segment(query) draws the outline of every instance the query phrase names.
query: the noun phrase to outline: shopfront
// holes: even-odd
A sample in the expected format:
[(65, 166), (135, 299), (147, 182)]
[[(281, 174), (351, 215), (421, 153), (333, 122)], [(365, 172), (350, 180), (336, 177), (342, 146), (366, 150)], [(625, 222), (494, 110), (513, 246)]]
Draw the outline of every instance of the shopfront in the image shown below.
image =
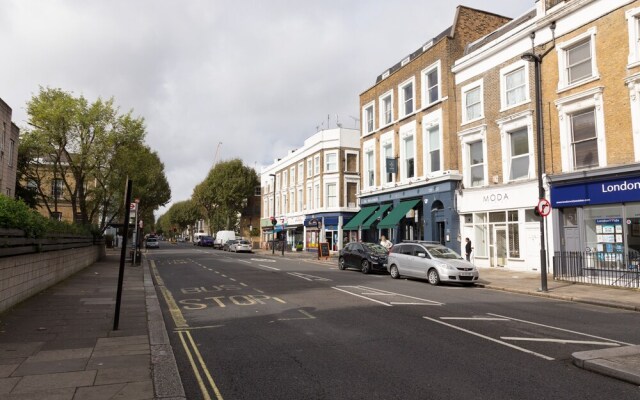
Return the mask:
[(406, 240), (420, 240), (437, 241), (459, 252), (460, 248), (459, 235), (459, 219), (458, 214), (455, 210), (455, 192), (458, 181), (448, 181), (404, 190), (378, 194), (368, 197), (362, 197), (360, 201), (362, 207), (377, 206), (372, 215), (365, 220), (361, 226), (362, 240), (370, 242), (378, 242), (383, 234), (394, 243), (399, 243)]
[(531, 271), (540, 269), (540, 218), (534, 215), (534, 208), (538, 201), (538, 187), (536, 181), (518, 184), (512, 184), (493, 189), (464, 190), (458, 197), (458, 208), (461, 218), (461, 235), (460, 240), (463, 244), (466, 237), (471, 240), (473, 249), (471, 256), (474, 264), (481, 267), (503, 267), (511, 269)]
[(640, 252), (640, 177), (636, 176), (594, 179), (587, 182), (568, 182), (562, 183), (555, 181), (551, 188), (551, 205), (558, 211), (554, 217), (557, 222), (557, 228), (554, 234), (554, 241), (558, 249), (563, 252), (577, 252), (590, 254), (595, 262), (606, 262), (609, 267), (626, 268), (635, 263), (636, 268)]
[(307, 216), (304, 222), (305, 249), (312, 251), (317, 251), (318, 243), (324, 242), (329, 243), (329, 249), (332, 251), (338, 251), (344, 247), (343, 225), (345, 220), (351, 219), (357, 213), (320, 213)]

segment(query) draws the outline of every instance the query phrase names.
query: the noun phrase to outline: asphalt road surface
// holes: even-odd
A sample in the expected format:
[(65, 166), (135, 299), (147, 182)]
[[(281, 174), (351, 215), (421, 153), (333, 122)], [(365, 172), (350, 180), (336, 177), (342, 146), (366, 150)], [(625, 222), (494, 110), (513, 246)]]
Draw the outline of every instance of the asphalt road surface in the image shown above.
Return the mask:
[(173, 245), (163, 242), (161, 248), (149, 251), (148, 256), (186, 394), (189, 399), (589, 399), (640, 399), (639, 387), (577, 368), (571, 362), (571, 353), (640, 343), (640, 313), (552, 300), (473, 287), (445, 286), (433, 287), (425, 281), (401, 279), (395, 280), (384, 274), (365, 275), (355, 270), (339, 271), (336, 266), (309, 260), (288, 259), (252, 254), (236, 254), (184, 244)]

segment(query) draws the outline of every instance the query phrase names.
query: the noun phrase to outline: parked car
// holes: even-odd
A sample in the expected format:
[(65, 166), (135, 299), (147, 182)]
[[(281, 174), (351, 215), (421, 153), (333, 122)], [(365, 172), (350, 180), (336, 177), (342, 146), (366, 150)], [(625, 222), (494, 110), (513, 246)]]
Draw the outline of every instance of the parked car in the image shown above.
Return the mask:
[(215, 237), (216, 239), (214, 243), (214, 248), (224, 249), (224, 244), (228, 242), (226, 241), (232, 240), (236, 240), (236, 236), (234, 231), (218, 231)]
[(176, 240), (178, 241), (176, 242), (185, 242), (185, 241), (184, 237), (180, 236), (178, 236)]
[(339, 269), (343, 270), (347, 268), (358, 268), (362, 273), (366, 274), (374, 270), (386, 271), (386, 265), (388, 257), (388, 252), (386, 248), (376, 243), (361, 243), (353, 242), (346, 245), (339, 253)]
[(198, 241), (197, 245), (199, 246), (206, 247), (213, 247), (213, 243), (214, 243), (213, 237), (209, 236), (201, 236)]
[(427, 279), (431, 285), (437, 285), (441, 282), (453, 282), (473, 285), (479, 278), (479, 273), (476, 267), (454, 251), (438, 243), (417, 241), (409, 241), (394, 245), (390, 252), (387, 267), (392, 278), (396, 279), (403, 276)]
[(231, 246), (230, 251), (239, 252), (252, 252), (252, 248), (251, 244), (252, 243), (247, 240), (241, 239), (243, 240), (238, 240), (234, 242)]
[(145, 241), (145, 247), (149, 249), (150, 248), (159, 248), (159, 242), (157, 237), (148, 237)]
[(227, 240), (223, 245), (222, 250), (227, 251), (231, 251), (231, 249), (230, 247), (237, 241), (235, 240)]

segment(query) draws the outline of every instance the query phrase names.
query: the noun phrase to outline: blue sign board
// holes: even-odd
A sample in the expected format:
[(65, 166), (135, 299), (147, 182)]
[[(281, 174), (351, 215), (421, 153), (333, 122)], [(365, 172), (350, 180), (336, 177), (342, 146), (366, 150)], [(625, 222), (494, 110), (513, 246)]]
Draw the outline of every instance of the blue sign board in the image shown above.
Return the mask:
[(640, 201), (640, 178), (626, 178), (613, 180), (592, 182), (551, 187), (551, 203), (554, 208), (583, 206), (586, 205), (620, 203), (625, 202), (636, 202)]

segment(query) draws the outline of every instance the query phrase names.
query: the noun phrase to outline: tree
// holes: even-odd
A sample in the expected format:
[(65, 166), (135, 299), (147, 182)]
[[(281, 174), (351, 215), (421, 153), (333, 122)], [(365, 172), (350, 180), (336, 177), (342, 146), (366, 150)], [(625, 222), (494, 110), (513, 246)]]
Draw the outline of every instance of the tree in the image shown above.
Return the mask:
[[(203, 218), (202, 209), (192, 200), (178, 202), (173, 204), (169, 211), (169, 219), (171, 226), (178, 228), (179, 231), (183, 231), (190, 226), (193, 226), (196, 221)], [(190, 232), (190, 236), (192, 236), (194, 232)]]
[(210, 226), (215, 230), (234, 230), (238, 223), (238, 218), (247, 198), (253, 195), (255, 188), (259, 183), (257, 175), (254, 169), (243, 165), (240, 159), (233, 160), (217, 163), (210, 171), (205, 180), (194, 189), (193, 200), (205, 210)]
[(70, 203), (74, 215), (78, 215), (81, 222), (86, 224), (97, 222), (101, 230), (123, 213), (122, 201), (126, 176), (134, 179), (134, 195), (140, 198), (143, 217), (151, 221), (153, 210), (169, 201), (170, 195), (169, 185), (164, 174), (164, 167), (157, 155), (144, 145), (145, 129), (144, 120), (133, 116), (131, 111), (121, 115), (112, 98), (104, 102), (101, 98), (90, 104), (83, 96), (76, 97), (60, 89), (41, 88), (40, 92), (28, 102), (27, 107), (30, 129), (25, 131), (21, 140), (25, 142), (24, 155), (29, 158), (28, 173), (24, 177), (35, 181), (40, 189), (38, 199), (51, 213), (51, 201), (57, 201), (55, 196), (50, 196), (43, 190), (46, 179), (54, 178), (63, 181), (65, 200)]

